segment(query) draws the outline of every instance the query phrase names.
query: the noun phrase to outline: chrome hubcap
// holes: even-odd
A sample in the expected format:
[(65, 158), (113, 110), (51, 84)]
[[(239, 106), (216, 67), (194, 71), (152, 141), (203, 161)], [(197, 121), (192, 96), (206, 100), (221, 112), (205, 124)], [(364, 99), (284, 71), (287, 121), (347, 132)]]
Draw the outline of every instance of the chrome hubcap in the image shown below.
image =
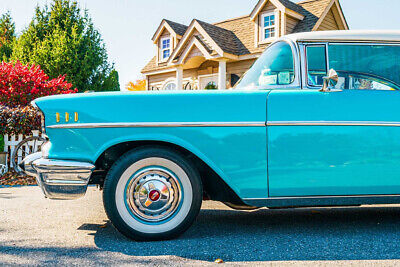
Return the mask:
[(130, 210), (138, 217), (145, 221), (152, 222), (156, 222), (164, 220), (174, 214), (178, 207), (182, 196), (181, 188), (176, 176), (164, 169), (152, 167), (139, 172), (132, 178), (126, 189), (125, 195)]

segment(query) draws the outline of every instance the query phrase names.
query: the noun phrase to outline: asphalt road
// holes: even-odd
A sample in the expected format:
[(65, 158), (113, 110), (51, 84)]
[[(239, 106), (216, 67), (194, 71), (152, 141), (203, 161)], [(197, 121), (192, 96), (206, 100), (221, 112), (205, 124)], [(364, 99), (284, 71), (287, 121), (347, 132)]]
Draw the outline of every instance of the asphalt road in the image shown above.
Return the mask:
[(216, 202), (206, 202), (195, 224), (180, 239), (161, 242), (134, 242), (127, 239), (117, 232), (109, 222), (102, 207), (101, 192), (94, 187), (90, 188), (85, 198), (73, 201), (52, 201), (44, 199), (38, 187), (26, 187), (22, 188), (0, 188), (0, 265), (52, 265), (56, 264), (67, 265), (151, 265), (155, 266), (180, 265), (212, 265), (215, 259), (220, 258), (229, 263), (239, 265), (303, 266), (330, 265), (391, 266), (400, 265), (400, 238), (400, 205), (351, 208), (272, 210), (263, 209), (251, 212), (234, 211)]

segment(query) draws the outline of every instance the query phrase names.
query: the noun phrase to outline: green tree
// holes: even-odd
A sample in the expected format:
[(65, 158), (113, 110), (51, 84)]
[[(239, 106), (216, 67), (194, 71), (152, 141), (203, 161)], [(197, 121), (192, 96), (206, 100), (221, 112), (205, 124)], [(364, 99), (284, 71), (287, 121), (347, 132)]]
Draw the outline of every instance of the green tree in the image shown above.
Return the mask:
[(13, 46), (15, 41), (15, 25), (9, 12), (6, 13), (0, 16), (0, 61), (8, 61), (10, 58), (13, 50)]
[(69, 82), (81, 92), (88, 91), (115, 91), (120, 90), (118, 79), (114, 78), (119, 76), (114, 69), (114, 65), (109, 63), (106, 49), (100, 34), (95, 28), (89, 15), (87, 10), (81, 11), (76, 1), (62, 0), (53, 0), (51, 4), (41, 8), (37, 5), (33, 20), (18, 39), (13, 50), (12, 59), (21, 61), (25, 63), (34, 63), (40, 65), (45, 72), (52, 78), (66, 74)]

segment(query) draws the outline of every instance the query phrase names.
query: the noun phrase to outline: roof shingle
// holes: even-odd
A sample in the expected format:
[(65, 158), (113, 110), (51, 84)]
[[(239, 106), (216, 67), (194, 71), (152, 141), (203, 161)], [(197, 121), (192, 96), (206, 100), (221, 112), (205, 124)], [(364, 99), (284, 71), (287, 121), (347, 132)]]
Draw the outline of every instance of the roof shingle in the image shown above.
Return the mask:
[(246, 48), (243, 44), (233, 32), (227, 29), (211, 24), (202, 21), (196, 20), (200, 25), (207, 33), (211, 38), (224, 52), (236, 55), (240, 55), (248, 52)]
[(177, 34), (181, 36), (183, 36), (185, 33), (188, 27), (188, 26), (178, 23), (165, 19), (165, 20), (168, 24), (174, 31)]

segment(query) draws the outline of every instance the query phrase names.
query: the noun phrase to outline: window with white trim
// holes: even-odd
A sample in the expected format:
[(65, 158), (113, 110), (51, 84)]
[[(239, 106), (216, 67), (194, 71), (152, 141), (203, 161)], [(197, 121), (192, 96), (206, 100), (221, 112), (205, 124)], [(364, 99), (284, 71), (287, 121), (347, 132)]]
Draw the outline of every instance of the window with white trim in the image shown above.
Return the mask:
[(261, 37), (262, 41), (267, 40), (267, 39), (276, 37), (276, 18), (275, 13), (266, 13), (261, 16), (262, 39)]
[(162, 61), (166, 61), (169, 57), (171, 53), (171, 39), (170, 37), (166, 37), (161, 39), (161, 57)]
[(177, 87), (175, 81), (171, 81), (169, 82), (168, 82), (164, 85), (163, 90), (176, 90)]

